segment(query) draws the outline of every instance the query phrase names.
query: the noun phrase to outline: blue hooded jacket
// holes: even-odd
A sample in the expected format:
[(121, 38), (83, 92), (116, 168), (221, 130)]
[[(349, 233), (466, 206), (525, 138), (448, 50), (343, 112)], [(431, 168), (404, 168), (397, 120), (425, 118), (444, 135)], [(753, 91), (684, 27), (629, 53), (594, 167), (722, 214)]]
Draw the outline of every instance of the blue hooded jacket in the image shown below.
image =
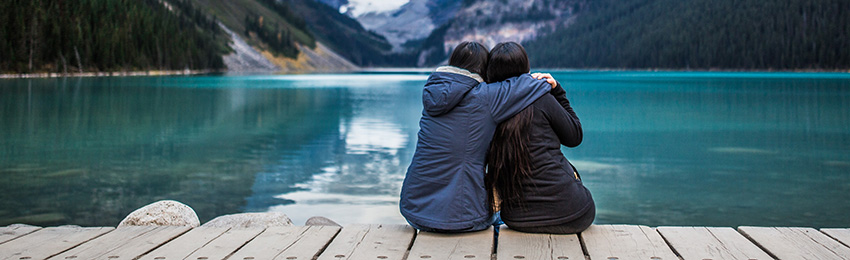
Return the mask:
[(423, 227), (444, 230), (468, 230), (490, 219), (484, 182), (486, 153), (498, 124), (512, 117), (551, 90), (551, 85), (544, 80), (537, 80), (526, 74), (490, 84), (482, 83), (478, 75), (456, 67), (446, 66), (437, 69), (428, 79), (423, 91), (423, 110), (416, 149), (402, 186), (400, 202), (400, 213), (410, 222)]

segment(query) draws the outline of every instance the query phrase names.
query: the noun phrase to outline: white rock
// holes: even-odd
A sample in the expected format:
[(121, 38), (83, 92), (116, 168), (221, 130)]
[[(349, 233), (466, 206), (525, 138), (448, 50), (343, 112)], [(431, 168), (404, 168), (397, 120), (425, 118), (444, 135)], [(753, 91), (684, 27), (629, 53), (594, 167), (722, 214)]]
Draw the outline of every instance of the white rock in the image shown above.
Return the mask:
[(127, 226), (185, 226), (196, 227), (200, 225), (199, 218), (192, 208), (180, 202), (171, 200), (162, 200), (150, 204), (136, 210), (129, 214), (125, 219), (121, 221), (118, 227)]
[(291, 226), (293, 225), (291, 221), (284, 213), (276, 212), (267, 212), (265, 213), (245, 213), (226, 215), (220, 216), (204, 224), (203, 227), (225, 227), (248, 228), (262, 228), (278, 226)]

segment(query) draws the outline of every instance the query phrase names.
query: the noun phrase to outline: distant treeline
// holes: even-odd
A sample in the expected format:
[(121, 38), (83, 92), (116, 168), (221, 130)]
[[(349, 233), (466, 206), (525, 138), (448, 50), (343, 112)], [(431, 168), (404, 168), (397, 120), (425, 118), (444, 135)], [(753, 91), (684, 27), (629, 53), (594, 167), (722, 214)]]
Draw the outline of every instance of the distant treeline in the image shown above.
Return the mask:
[(735, 1), (719, 0), (589, 0), (574, 24), (525, 44), (534, 65), (538, 67), (617, 68), (730, 69), (850, 69), (850, 1), (844, 0), (741, 0)]
[(171, 70), (188, 69), (216, 69), (223, 68), (222, 54), (228, 52), (227, 42), (229, 37), (222, 32), (215, 21), (196, 9), (189, 0), (2, 0), (0, 6), (0, 72), (68, 72), (164, 69)]

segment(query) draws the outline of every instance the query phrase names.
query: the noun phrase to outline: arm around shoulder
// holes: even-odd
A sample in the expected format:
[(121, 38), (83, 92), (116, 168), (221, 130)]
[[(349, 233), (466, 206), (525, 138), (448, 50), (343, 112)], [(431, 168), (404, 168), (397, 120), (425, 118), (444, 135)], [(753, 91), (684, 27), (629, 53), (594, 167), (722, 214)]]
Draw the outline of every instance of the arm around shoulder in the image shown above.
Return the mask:
[(491, 114), (496, 122), (500, 123), (512, 117), (541, 97), (546, 94), (551, 90), (551, 85), (544, 80), (533, 79), (529, 74), (524, 74), (517, 77), (511, 78), (505, 81), (482, 85), (488, 89), (483, 90), (488, 94), (489, 108)]

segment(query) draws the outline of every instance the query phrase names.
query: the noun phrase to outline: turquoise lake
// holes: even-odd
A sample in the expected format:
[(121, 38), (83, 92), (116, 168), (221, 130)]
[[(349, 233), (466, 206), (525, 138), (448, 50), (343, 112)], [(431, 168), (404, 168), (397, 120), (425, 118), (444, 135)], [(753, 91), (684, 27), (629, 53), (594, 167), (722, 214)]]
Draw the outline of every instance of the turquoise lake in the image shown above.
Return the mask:
[[(114, 226), (134, 209), (161, 199), (176, 199), (194, 208), (203, 222), (220, 215), (244, 212), (285, 212), (298, 226), (311, 216), (322, 215), (342, 223), (405, 223), (397, 208), (401, 183), (413, 154), (421, 109), (421, 90), (428, 73), (400, 72), (320, 75), (117, 77), (0, 80), (0, 227), (8, 224)], [(850, 227), (850, 74), (831, 73), (600, 72), (590, 71), (559, 71), (552, 74), (562, 83), (584, 127), (584, 142), (577, 148), (562, 150), (581, 173), (597, 204), (597, 223), (659, 225)]]

